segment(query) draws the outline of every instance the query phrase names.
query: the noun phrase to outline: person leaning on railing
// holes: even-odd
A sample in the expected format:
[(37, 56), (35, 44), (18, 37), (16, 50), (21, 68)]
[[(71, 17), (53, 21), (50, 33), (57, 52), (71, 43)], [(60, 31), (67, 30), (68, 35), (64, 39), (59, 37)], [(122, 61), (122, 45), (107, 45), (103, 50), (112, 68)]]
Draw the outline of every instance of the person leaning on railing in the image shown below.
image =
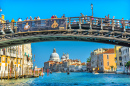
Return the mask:
[(55, 18), (57, 18), (56, 14), (54, 17)]
[(34, 19), (35, 20), (37, 20), (36, 16)]
[(40, 17), (38, 15), (37, 20), (40, 20)]

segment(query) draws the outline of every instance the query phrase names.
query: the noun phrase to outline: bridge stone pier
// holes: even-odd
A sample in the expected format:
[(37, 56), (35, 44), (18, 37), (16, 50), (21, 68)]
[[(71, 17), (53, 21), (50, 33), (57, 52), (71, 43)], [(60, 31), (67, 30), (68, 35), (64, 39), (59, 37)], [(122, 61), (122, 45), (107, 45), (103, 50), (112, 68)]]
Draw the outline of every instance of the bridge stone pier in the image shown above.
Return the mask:
[(94, 42), (110, 44), (125, 46), (130, 47), (130, 21), (126, 20), (112, 19), (99, 18), (97, 17), (85, 16), (83, 17), (72, 17), (64, 18), (50, 19), (32, 20), (26, 21), (14, 22), (0, 23), (0, 48), (17, 45), (29, 43), (39, 42), (50, 41), (79, 41)]

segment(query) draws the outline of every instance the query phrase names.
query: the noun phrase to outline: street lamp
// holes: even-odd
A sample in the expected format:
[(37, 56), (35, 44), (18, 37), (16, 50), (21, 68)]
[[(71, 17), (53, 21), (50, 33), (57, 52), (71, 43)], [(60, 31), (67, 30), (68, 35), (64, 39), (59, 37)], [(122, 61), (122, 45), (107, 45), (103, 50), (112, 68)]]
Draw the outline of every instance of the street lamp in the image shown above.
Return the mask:
[(0, 12), (2, 12), (1, 6), (0, 8)]
[(1, 6), (0, 8), (0, 12), (2, 12)]
[(93, 17), (93, 4), (91, 3), (92, 15)]

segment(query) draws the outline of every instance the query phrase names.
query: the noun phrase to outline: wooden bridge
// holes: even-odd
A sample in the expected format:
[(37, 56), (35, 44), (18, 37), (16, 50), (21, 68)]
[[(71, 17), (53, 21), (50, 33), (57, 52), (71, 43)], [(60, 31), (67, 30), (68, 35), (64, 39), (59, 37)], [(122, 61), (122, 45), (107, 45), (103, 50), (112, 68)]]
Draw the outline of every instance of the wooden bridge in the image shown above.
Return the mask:
[(15, 22), (9, 22), (0, 24), (0, 48), (16, 45), (28, 43), (38, 42), (45, 41), (62, 41), (66, 40), (71, 41), (82, 41), (95, 42), (112, 44), (117, 45), (125, 46), (129, 47), (130, 45), (130, 22), (129, 20), (111, 19), (102, 18), (87, 16), (83, 16), (85, 17), (70, 17), (66, 18), (48, 19), (34, 20)]

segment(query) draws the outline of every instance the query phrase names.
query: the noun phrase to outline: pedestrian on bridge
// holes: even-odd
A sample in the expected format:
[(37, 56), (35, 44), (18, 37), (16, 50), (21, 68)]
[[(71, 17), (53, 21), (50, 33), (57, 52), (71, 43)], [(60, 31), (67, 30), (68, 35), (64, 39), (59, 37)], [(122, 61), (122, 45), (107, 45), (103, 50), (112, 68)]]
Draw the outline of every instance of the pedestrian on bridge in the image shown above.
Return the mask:
[(37, 20), (40, 20), (40, 17), (38, 15)]
[(73, 24), (76, 24), (76, 21), (74, 19)]
[(35, 16), (34, 20), (38, 19), (36, 18)]
[(54, 17), (55, 18), (57, 18), (56, 14)]
[(31, 16), (30, 15), (30, 20), (33, 20)]
[(25, 21), (28, 21), (29, 20), (28, 16)]
[(65, 14), (63, 14), (62, 18), (65, 18)]
[(54, 18), (54, 14), (51, 18), (53, 19)]
[(82, 23), (84, 23), (84, 15), (81, 13), (80, 12), (82, 19)]

